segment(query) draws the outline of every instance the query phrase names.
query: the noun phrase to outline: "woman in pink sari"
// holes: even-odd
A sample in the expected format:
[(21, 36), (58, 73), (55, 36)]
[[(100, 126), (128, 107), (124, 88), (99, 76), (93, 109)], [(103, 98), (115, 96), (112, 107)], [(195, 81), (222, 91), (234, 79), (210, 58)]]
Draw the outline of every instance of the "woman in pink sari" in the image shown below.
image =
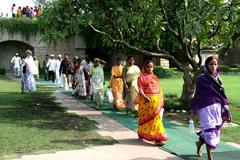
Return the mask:
[(164, 145), (161, 142), (168, 140), (168, 138), (163, 125), (160, 115), (160, 111), (163, 107), (164, 103), (163, 97), (163, 93), (160, 89), (160, 85), (157, 76), (153, 74), (153, 72), (154, 66), (152, 61), (147, 61), (144, 63), (144, 67), (140, 76), (138, 79), (138, 87), (139, 91), (138, 100), (138, 125), (139, 123), (138, 130), (138, 135), (140, 139), (146, 139), (146, 140), (155, 142), (156, 145)]

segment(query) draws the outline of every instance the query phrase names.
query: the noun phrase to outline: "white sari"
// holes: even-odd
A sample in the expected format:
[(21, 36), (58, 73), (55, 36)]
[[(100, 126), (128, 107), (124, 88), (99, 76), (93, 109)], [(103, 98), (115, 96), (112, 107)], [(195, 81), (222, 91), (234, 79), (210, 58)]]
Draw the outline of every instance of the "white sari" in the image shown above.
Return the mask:
[(104, 86), (104, 75), (103, 68), (101, 65), (95, 68), (91, 78), (91, 83), (93, 91), (93, 100), (96, 102), (97, 106), (98, 106), (103, 103), (104, 98), (104, 94), (103, 90)]

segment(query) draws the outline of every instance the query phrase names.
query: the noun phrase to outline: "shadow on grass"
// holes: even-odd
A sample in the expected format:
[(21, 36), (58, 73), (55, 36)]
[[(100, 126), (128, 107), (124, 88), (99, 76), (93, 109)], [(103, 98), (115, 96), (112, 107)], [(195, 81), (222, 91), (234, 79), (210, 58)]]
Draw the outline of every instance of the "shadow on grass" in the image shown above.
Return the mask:
[(96, 122), (90, 120), (85, 117), (80, 117), (75, 114), (67, 113), (65, 108), (61, 107), (59, 103), (54, 102), (55, 98), (51, 96), (49, 92), (22, 93), (14, 93), (10, 92), (0, 93), (0, 119), (2, 123), (8, 123), (44, 129), (72, 130), (82, 131), (91, 130), (95, 130), (96, 128), (95, 126)]

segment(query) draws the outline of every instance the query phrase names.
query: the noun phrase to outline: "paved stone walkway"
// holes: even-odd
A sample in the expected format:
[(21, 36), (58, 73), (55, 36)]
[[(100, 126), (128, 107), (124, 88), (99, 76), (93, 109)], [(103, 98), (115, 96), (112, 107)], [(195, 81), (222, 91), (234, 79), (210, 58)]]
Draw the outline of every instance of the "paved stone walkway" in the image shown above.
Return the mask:
[(75, 113), (79, 115), (88, 117), (88, 118), (97, 122), (98, 133), (104, 136), (110, 136), (119, 142), (119, 143), (112, 145), (101, 146), (91, 147), (81, 150), (64, 151), (60, 151), (52, 154), (30, 155), (25, 155), (19, 160), (181, 160), (181, 158), (162, 150), (158, 147), (144, 141), (139, 141), (136, 133), (98, 111), (76, 100), (71, 98), (63, 93), (57, 91), (53, 94), (58, 99), (55, 101), (62, 103), (62, 106), (69, 108), (69, 112)]

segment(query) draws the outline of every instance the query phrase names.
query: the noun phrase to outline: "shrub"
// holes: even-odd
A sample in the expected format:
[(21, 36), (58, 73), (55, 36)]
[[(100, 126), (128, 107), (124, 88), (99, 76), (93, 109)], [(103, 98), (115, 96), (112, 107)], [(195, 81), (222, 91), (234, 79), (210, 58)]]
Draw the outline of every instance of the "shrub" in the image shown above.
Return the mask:
[(175, 68), (165, 69), (166, 68), (156, 67), (154, 69), (154, 74), (158, 76), (158, 78), (179, 78), (183, 76), (183, 73), (179, 71)]
[(166, 111), (175, 110), (173, 111), (180, 110), (184, 110), (188, 111), (190, 109), (186, 106), (188, 105), (183, 104), (180, 100), (178, 96), (175, 94), (166, 94), (165, 97), (164, 103), (164, 107)]
[(5, 75), (6, 71), (5, 72), (5, 68), (0, 68), (0, 75)]
[(225, 74), (239, 74), (240, 72), (240, 66), (230, 66), (232, 67), (228, 66), (221, 66), (220, 69), (221, 72)]

